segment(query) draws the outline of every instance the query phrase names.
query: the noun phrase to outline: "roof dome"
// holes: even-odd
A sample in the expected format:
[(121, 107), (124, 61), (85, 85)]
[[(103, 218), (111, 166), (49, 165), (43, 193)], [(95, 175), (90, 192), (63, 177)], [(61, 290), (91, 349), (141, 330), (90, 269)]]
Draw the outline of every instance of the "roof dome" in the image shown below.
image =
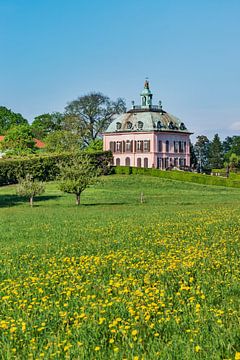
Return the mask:
[(185, 125), (181, 120), (174, 116), (168, 113), (162, 109), (161, 100), (158, 105), (152, 105), (152, 94), (149, 88), (149, 83), (146, 79), (144, 86), (144, 89), (141, 94), (141, 105), (136, 105), (132, 101), (132, 109), (123, 114), (119, 116), (111, 123), (105, 133), (120, 132), (130, 132), (137, 131), (135, 132), (143, 131), (141, 132), (152, 131), (165, 131), (180, 132), (189, 133), (189, 132)]

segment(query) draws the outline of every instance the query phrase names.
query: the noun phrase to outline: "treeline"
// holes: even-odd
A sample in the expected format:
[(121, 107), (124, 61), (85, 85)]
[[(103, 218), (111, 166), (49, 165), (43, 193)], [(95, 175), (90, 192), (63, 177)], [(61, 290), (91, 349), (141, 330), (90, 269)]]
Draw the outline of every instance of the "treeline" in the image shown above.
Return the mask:
[(35, 139), (42, 140), (45, 145), (44, 151), (48, 153), (55, 152), (59, 153), (68, 151), (71, 152), (88, 148), (89, 151), (102, 151), (102, 142), (99, 138), (101, 133), (105, 131), (116, 114), (120, 114), (126, 111), (125, 101), (119, 97), (116, 101), (111, 101), (108, 97), (100, 93), (93, 92), (80, 97), (67, 104), (63, 113), (56, 112), (43, 114), (36, 116), (31, 124), (20, 114), (15, 113), (3, 106), (0, 107), (0, 135), (4, 135), (4, 139), (0, 144), (0, 151), (5, 153), (10, 156), (15, 155), (22, 155), (34, 153), (41, 151), (37, 148)]
[(211, 141), (204, 135), (198, 136), (195, 145), (191, 145), (191, 162), (192, 166), (200, 172), (208, 172), (214, 169), (220, 169), (224, 168), (232, 171), (240, 169), (240, 136), (236, 136), (228, 137), (223, 141), (221, 141), (217, 133)]

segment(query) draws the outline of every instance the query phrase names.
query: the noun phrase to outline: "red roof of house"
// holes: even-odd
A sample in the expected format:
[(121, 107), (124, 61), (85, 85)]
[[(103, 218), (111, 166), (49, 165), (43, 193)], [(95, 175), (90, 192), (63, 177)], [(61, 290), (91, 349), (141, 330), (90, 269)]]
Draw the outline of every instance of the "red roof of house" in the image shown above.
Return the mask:
[[(39, 140), (34, 138), (35, 144), (37, 148), (44, 148), (45, 147), (45, 143), (43, 143), (43, 142)], [(4, 140), (4, 136), (0, 135), (0, 141), (3, 141)]]

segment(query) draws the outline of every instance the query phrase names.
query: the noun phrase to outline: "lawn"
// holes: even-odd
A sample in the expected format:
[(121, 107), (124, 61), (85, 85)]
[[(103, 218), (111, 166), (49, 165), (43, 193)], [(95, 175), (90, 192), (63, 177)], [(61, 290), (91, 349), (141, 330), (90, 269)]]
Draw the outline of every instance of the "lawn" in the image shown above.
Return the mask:
[[(82, 205), (76, 207), (74, 196), (60, 193), (54, 183), (47, 184), (46, 192), (37, 199), (33, 208), (16, 196), (14, 186), (0, 187), (0, 358), (7, 359), (146, 359), (240, 359), (239, 309), (240, 297), (239, 279), (240, 259), (239, 255), (240, 219), (240, 189), (206, 186), (139, 175), (123, 176), (114, 175), (103, 178), (97, 185), (86, 190), (82, 195)], [(140, 203), (141, 191), (144, 195), (144, 204)]]

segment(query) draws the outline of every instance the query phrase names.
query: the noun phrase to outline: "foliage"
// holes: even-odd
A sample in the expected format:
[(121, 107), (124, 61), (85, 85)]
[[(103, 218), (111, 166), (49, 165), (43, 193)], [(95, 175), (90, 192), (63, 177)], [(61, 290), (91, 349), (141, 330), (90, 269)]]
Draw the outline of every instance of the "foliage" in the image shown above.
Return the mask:
[[(0, 358), (5, 359), (114, 359), (181, 359), (188, 360), (211, 359), (234, 359), (239, 349), (239, 248), (240, 196), (239, 189), (226, 189), (173, 181), (154, 177), (134, 175), (128, 176), (108, 176), (99, 184), (84, 191), (82, 197), (83, 206), (80, 212), (71, 206), (72, 199), (70, 195), (61, 196), (54, 183), (48, 184), (44, 202), (38, 202), (38, 208), (33, 211), (19, 199), (14, 196), (14, 186), (0, 188), (1, 205), (0, 260), (0, 332)], [(144, 191), (145, 203), (140, 205), (140, 195)], [(10, 202), (18, 201), (18, 206), (9, 207)]]
[(97, 139), (92, 141), (91, 141), (89, 145), (87, 146), (86, 151), (89, 152), (103, 151), (103, 140), (101, 139)]
[(208, 138), (204, 135), (200, 135), (202, 136), (197, 136), (197, 140), (194, 146), (194, 152), (197, 159), (198, 168), (201, 173), (204, 169), (205, 168), (207, 168), (209, 164), (209, 150), (210, 142)]
[(208, 160), (210, 168), (221, 168), (223, 165), (224, 154), (223, 153), (223, 146), (219, 137), (216, 133), (211, 143), (210, 144), (209, 149)]
[(45, 151), (48, 152), (57, 152), (59, 153), (68, 151), (69, 152), (79, 151), (83, 146), (83, 144), (82, 140), (79, 136), (79, 135), (66, 130), (59, 130), (49, 133), (45, 139)]
[(169, 179), (186, 182), (190, 182), (199, 184), (210, 185), (240, 188), (240, 179), (228, 179), (220, 177), (201, 174), (191, 172), (177, 171), (172, 170), (170, 171), (163, 171), (158, 169), (142, 168), (133, 167), (125, 166), (117, 166), (112, 168), (112, 173), (129, 175), (130, 174), (148, 175), (161, 178)]
[(68, 104), (65, 109), (66, 111), (66, 116), (63, 121), (63, 127), (68, 130), (72, 130), (73, 132), (77, 133), (83, 138), (85, 143), (89, 145), (92, 140), (96, 140), (107, 128), (113, 119), (114, 115), (122, 113), (126, 111), (125, 103), (123, 99), (119, 98), (115, 101), (111, 101), (108, 97), (100, 93), (93, 92), (89, 94), (82, 96)]
[(28, 197), (29, 199), (30, 206), (33, 206), (33, 198), (38, 195), (42, 194), (45, 190), (45, 187), (43, 183), (38, 181), (35, 181), (32, 176), (33, 175), (27, 174), (25, 178), (20, 178), (19, 181), (18, 185), (16, 189), (17, 194), (21, 196)]
[(34, 119), (31, 125), (32, 131), (35, 137), (39, 139), (43, 139), (50, 133), (54, 131), (61, 130), (61, 125), (63, 116), (60, 112), (56, 112), (49, 114), (50, 113), (43, 114), (36, 117)]
[(19, 126), (15, 126), (8, 130), (3, 141), (0, 143), (2, 151), (6, 151), (11, 154), (18, 155), (34, 153), (36, 151), (35, 140), (34, 142), (33, 134), (29, 125), (17, 125)]
[(11, 110), (6, 108), (7, 107), (0, 106), (0, 135), (4, 135), (11, 127), (18, 125), (28, 125), (28, 123), (26, 119), (25, 120), (21, 114), (12, 112)]
[[(72, 155), (71, 153), (62, 153), (60, 154), (50, 154), (32, 155), (27, 157), (6, 159), (0, 159), (0, 185), (3, 185), (16, 183), (18, 178), (20, 177), (24, 178), (28, 173), (32, 175), (34, 179), (37, 179), (43, 181), (50, 181), (56, 179), (59, 173), (58, 162), (68, 162)], [(109, 164), (112, 158), (112, 154), (109, 152), (97, 152), (88, 154), (92, 160), (93, 164), (97, 167), (101, 168), (102, 172), (106, 175), (109, 171)]]
[(59, 179), (59, 189), (64, 192), (76, 195), (76, 204), (80, 206), (80, 197), (82, 192), (89, 186), (95, 183), (97, 178), (100, 174), (99, 170), (92, 161), (91, 157), (89, 155), (81, 153), (77, 153), (67, 162), (61, 162), (59, 165), (60, 170)]

